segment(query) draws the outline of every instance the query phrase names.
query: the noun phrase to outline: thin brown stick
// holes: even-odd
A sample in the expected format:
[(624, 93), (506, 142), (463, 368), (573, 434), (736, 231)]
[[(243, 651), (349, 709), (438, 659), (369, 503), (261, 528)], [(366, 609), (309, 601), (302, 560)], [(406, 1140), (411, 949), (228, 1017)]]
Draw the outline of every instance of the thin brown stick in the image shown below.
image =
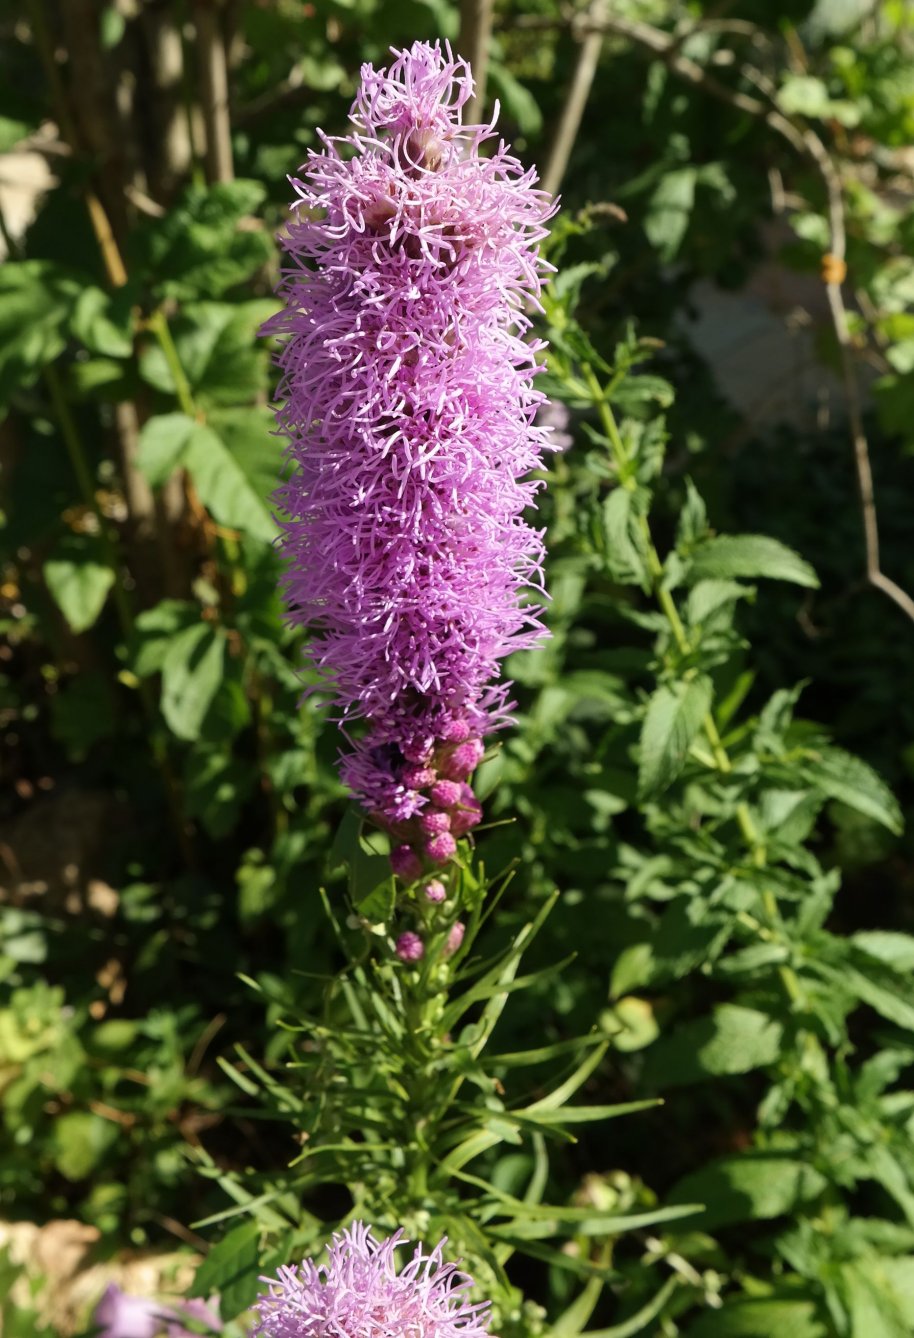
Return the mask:
[(198, 0), (194, 10), (201, 78), (203, 89), (203, 115), (206, 128), (206, 158), (207, 176), (211, 183), (232, 181), (234, 176), (230, 128), (227, 55), (221, 24), (221, 15), (218, 11), (216, 0)]
[(574, 72), (568, 90), (542, 178), (543, 189), (553, 195), (557, 194), (573, 149), (596, 72), (604, 37), (605, 0), (593, 0), (588, 15), (586, 32), (581, 41)]
[(482, 120), (485, 104), (489, 59), (489, 53), (494, 17), (494, 0), (460, 0), (460, 29), (458, 43), (459, 54), (470, 63), (474, 78), (474, 94), (464, 108), (464, 119), (469, 125)]

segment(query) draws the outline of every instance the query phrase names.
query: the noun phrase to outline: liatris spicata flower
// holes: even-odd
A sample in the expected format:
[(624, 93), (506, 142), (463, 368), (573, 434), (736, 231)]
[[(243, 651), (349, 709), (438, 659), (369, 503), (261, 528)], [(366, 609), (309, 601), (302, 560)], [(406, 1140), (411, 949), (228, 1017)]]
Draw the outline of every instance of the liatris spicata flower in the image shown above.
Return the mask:
[(280, 1267), (277, 1279), (265, 1279), (270, 1289), (257, 1303), (259, 1322), (253, 1338), (322, 1338), (326, 1335), (343, 1335), (347, 1338), (382, 1338), (386, 1335), (414, 1335), (418, 1338), (486, 1338), (489, 1315), (489, 1303), (470, 1303), (465, 1296), (473, 1281), (443, 1258), (444, 1240), (428, 1254), (418, 1245), (411, 1260), (397, 1273), (394, 1254), (403, 1241), (402, 1230), (380, 1243), (363, 1223), (356, 1222), (347, 1230), (334, 1236), (325, 1262), (304, 1261), (299, 1267)]
[(549, 441), (549, 429), (533, 422), (545, 398), (532, 386), (542, 342), (524, 338), (547, 266), (536, 251), (554, 206), (501, 140), (485, 155), (481, 147), (496, 135), (493, 126), (463, 126), (461, 109), (473, 93), (470, 67), (444, 47), (418, 42), (381, 71), (364, 64), (348, 137), (323, 137), (294, 183), (300, 197), (283, 243), (291, 258), (279, 288), (286, 306), (266, 327), (282, 337), (279, 427), (287, 437), (294, 472), (281, 490), (287, 594), (293, 620), (312, 630), (308, 654), (335, 700), (353, 749), (341, 762), (342, 778), (366, 809), (395, 837), (394, 870), (409, 881), (453, 856), (456, 842), (482, 815), (468, 782), (483, 753), (482, 737), (507, 722), (509, 684), (497, 682), (501, 660), (510, 652), (531, 646), (545, 634), (528, 592), (541, 591), (542, 534), (522, 518), (541, 484), (529, 479)]

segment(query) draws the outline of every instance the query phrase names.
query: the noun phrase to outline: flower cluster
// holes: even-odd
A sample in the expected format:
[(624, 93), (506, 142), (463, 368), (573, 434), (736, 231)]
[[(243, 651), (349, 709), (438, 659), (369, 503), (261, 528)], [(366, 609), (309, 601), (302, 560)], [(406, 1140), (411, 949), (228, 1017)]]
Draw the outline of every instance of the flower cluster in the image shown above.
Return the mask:
[(365, 1224), (356, 1221), (348, 1230), (334, 1236), (322, 1263), (305, 1260), (300, 1266), (280, 1267), (276, 1279), (264, 1279), (269, 1288), (256, 1305), (260, 1323), (254, 1329), (254, 1338), (321, 1338), (325, 1335), (343, 1335), (347, 1338), (388, 1338), (392, 1335), (413, 1335), (417, 1338), (488, 1338), (489, 1304), (469, 1302), (466, 1295), (473, 1281), (443, 1258), (444, 1240), (428, 1254), (418, 1245), (411, 1259), (398, 1273), (394, 1254), (403, 1241), (402, 1230), (380, 1243)]
[(287, 596), (293, 619), (312, 630), (308, 653), (335, 701), (353, 750), (341, 762), (341, 777), (369, 813), (394, 836), (394, 869), (407, 880), (452, 858), (457, 840), (482, 814), (469, 783), (488, 732), (504, 724), (510, 709), (507, 683), (498, 683), (500, 661), (512, 651), (531, 646), (545, 634), (528, 592), (541, 591), (542, 534), (523, 519), (540, 484), (529, 478), (549, 441), (549, 429), (533, 422), (545, 398), (532, 386), (542, 343), (524, 337), (547, 266), (537, 249), (554, 206), (502, 141), (481, 151), (494, 126), (463, 126), (461, 110), (473, 90), (469, 66), (436, 44), (416, 43), (381, 71), (364, 64), (348, 137), (323, 138), (294, 183), (300, 197), (283, 243), (290, 258), (279, 287), (285, 307), (266, 327), (282, 337), (279, 423), (294, 467), (280, 493)]

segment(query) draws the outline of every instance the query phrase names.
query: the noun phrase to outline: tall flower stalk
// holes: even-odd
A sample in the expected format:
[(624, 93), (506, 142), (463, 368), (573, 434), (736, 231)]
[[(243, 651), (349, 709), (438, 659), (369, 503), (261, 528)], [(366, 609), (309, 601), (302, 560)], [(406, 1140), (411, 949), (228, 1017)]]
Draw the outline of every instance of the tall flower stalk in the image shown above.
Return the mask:
[(549, 430), (533, 422), (543, 399), (533, 383), (542, 342), (526, 337), (547, 266), (537, 252), (554, 206), (489, 125), (462, 125), (462, 109), (473, 94), (471, 69), (439, 44), (415, 43), (382, 71), (364, 64), (347, 137), (323, 137), (294, 183), (299, 196), (284, 243), (289, 260), (280, 285), (285, 307), (267, 327), (282, 337), (279, 424), (295, 468), (281, 492), (287, 599), (294, 619), (311, 630), (308, 653), (336, 704), (349, 749), (341, 760), (341, 777), (367, 812), (391, 835), (393, 871), (409, 883), (452, 859), (458, 839), (479, 822), (482, 810), (469, 782), (484, 752), (483, 739), (510, 717), (509, 683), (498, 680), (503, 657), (541, 639), (542, 533), (523, 518), (542, 483), (529, 477), (540, 464)]

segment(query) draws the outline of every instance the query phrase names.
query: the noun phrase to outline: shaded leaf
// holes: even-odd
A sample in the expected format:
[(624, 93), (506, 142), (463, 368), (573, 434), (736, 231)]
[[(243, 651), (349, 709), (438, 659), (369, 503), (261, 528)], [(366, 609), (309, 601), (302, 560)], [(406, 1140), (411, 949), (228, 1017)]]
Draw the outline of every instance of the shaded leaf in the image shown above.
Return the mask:
[(639, 789), (643, 796), (657, 795), (669, 786), (684, 766), (690, 745), (701, 727), (704, 716), (710, 709), (713, 691), (710, 679), (698, 677), (685, 682), (659, 686), (649, 701), (640, 736)]
[(43, 575), (48, 588), (72, 631), (76, 633), (84, 632), (97, 621), (116, 578), (115, 573), (104, 557), (101, 542), (93, 536), (74, 536), (67, 537), (43, 566)]

